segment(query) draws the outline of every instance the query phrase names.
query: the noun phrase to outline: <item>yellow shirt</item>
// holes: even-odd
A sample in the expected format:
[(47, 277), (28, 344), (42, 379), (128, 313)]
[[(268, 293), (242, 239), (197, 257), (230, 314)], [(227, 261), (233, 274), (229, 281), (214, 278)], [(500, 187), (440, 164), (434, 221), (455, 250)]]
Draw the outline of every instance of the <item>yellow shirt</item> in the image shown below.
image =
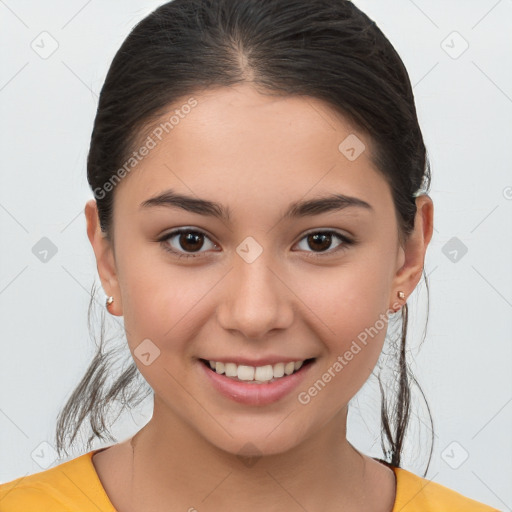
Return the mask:
[[(0, 512), (116, 512), (105, 491), (91, 459), (98, 450), (94, 450), (41, 472), (19, 478), (0, 485)], [(396, 478), (396, 497), (392, 512), (502, 512), (496, 509), (466, 497), (437, 483), (420, 477), (404, 469), (385, 464), (394, 471)]]

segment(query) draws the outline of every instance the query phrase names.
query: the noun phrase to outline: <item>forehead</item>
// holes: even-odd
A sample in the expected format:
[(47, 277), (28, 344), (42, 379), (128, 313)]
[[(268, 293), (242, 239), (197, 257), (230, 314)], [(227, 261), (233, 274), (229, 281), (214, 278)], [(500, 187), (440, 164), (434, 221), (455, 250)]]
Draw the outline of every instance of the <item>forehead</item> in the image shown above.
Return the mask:
[[(390, 199), (388, 185), (372, 161), (371, 140), (323, 101), (307, 96), (278, 96), (260, 93), (248, 84), (207, 90), (175, 102), (162, 117), (145, 132), (153, 141), (152, 148), (121, 183), (115, 195), (135, 206), (151, 196), (170, 188), (192, 195), (215, 200), (226, 204), (236, 200), (242, 205), (251, 199), (265, 198), (266, 205), (292, 196), (297, 199), (335, 191), (359, 197), (371, 203)], [(192, 97), (196, 106), (185, 108), (190, 102)]]

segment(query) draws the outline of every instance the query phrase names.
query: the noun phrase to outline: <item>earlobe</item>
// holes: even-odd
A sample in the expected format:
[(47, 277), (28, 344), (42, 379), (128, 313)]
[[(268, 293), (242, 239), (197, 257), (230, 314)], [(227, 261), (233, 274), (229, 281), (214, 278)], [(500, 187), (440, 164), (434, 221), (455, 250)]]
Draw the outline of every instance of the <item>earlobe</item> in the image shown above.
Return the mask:
[(107, 308), (111, 314), (118, 316), (122, 315), (122, 307), (120, 291), (117, 276), (114, 254), (111, 240), (106, 237), (100, 226), (96, 201), (92, 199), (85, 204), (85, 213), (87, 225), (87, 234), (96, 258), (97, 268), (103, 289), (107, 296), (111, 296), (115, 298), (115, 302)]
[(396, 302), (397, 290), (402, 290), (405, 295), (405, 301), (413, 291), (417, 285), (421, 277), (423, 271), (426, 251), (432, 236), (433, 228), (433, 203), (431, 199), (428, 195), (424, 194), (416, 198), (417, 212), (416, 210), (414, 228), (407, 239), (401, 252), (401, 258), (403, 263), (396, 273), (393, 282), (390, 299), (392, 304)]

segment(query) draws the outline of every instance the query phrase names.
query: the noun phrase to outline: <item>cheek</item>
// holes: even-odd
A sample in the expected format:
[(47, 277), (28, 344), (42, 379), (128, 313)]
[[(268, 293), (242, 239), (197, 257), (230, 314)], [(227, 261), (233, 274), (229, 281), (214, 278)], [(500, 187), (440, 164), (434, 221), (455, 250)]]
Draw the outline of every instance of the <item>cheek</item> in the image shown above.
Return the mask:
[(307, 279), (297, 279), (297, 293), (307, 307), (314, 313), (313, 317), (318, 325), (323, 325), (323, 329), (330, 339), (335, 339), (338, 345), (349, 337), (357, 336), (364, 329), (374, 324), (381, 314), (386, 312), (388, 305), (390, 275), (386, 261), (377, 261), (362, 257), (354, 258), (329, 269), (324, 268), (310, 274)]
[(311, 322), (311, 327), (323, 341), (327, 352), (325, 363), (307, 386), (314, 386), (320, 377), (321, 382), (316, 385), (317, 393), (326, 385), (333, 391), (323, 394), (321, 401), (333, 401), (335, 408), (348, 402), (357, 392), (371, 374), (379, 358), (386, 335), (388, 323), (387, 315), (389, 288), (389, 279), (385, 267), (375, 268), (378, 262), (360, 259), (357, 264), (353, 262), (333, 269), (329, 272), (320, 273), (301, 288), (300, 295), (314, 314), (307, 314)]
[(150, 339), (163, 351), (176, 352), (184, 350), (194, 337), (196, 328), (202, 324), (198, 314), (204, 315), (202, 298), (214, 287), (217, 280), (211, 278), (198, 267), (194, 269), (169, 263), (153, 248), (150, 253), (119, 261), (121, 291), (123, 298), (123, 315), (129, 344), (132, 352), (143, 339)]

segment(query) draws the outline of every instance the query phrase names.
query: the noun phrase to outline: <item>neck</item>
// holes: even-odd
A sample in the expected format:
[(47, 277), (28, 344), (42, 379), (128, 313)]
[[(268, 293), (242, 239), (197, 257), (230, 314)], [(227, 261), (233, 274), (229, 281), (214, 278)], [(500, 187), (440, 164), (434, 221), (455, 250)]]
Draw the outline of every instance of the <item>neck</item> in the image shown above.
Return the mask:
[(350, 510), (356, 503), (360, 505), (365, 495), (367, 482), (365, 458), (346, 439), (346, 421), (348, 410), (347, 406), (332, 420), (304, 442), (283, 453), (260, 456), (256, 453), (244, 455), (230, 453), (213, 445), (178, 418), (164, 413), (155, 403), (154, 414), (149, 423), (132, 438), (131, 501), (134, 510), (169, 510), (169, 503), (176, 504), (176, 510), (216, 510), (241, 508), (248, 512), (264, 509), (268, 511), (290, 509), (314, 511), (319, 510)]

